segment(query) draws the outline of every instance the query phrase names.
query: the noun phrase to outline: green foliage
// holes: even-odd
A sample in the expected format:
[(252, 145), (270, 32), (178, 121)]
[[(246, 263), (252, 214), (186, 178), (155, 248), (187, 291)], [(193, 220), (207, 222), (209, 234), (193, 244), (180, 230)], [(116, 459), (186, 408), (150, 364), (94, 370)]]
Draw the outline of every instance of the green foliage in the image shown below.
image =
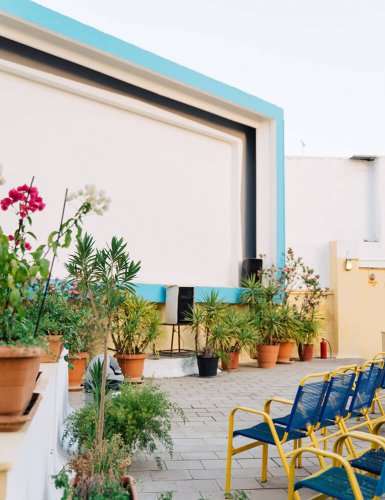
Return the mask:
[[(109, 440), (103, 441), (102, 446), (98, 447), (94, 446), (83, 451), (81, 456), (71, 459), (66, 467), (53, 477), (56, 488), (64, 488), (64, 492), (62, 500), (102, 500), (112, 499), (117, 500), (130, 499), (130, 494), (126, 487), (122, 484), (120, 479), (130, 462), (128, 450), (119, 435), (115, 435)], [(76, 473), (77, 483), (75, 486), (70, 486), (69, 479), (69, 471)]]
[(224, 339), (227, 334), (227, 331), (223, 323), (222, 319), (226, 305), (223, 301), (219, 299), (219, 295), (217, 291), (212, 291), (205, 295), (202, 302), (194, 305), (190, 310), (186, 316), (186, 320), (190, 322), (192, 331), (195, 336), (195, 341), (198, 353), (205, 358), (211, 358), (220, 355), (220, 339)]
[(53, 232), (48, 239), (47, 244), (37, 245), (33, 252), (27, 239), (36, 237), (29, 227), (32, 223), (32, 215), (38, 210), (43, 210), (45, 205), (36, 188), (32, 186), (32, 181), (30, 186), (24, 185), (9, 191), (8, 196), (0, 200), (1, 208), (6, 211), (10, 209), (16, 216), (16, 228), (12, 231), (8, 231), (8, 236), (0, 225), (0, 344), (19, 345), (42, 345), (41, 332), (35, 332), (36, 322), (26, 317), (25, 307), (28, 301), (35, 298), (35, 294), (32, 288), (36, 279), (45, 280), (49, 277), (51, 262), (46, 257), (52, 251), (55, 256), (59, 248), (68, 248), (72, 238), (72, 233), (75, 227), (80, 234), (82, 218), (93, 209), (89, 202), (84, 202), (74, 216), (62, 222), (58, 231)]
[(132, 294), (127, 294), (125, 300), (121, 305), (114, 319), (115, 326), (112, 332), (112, 337), (114, 344), (116, 354), (141, 354), (145, 352), (146, 348), (151, 344), (155, 350), (155, 343), (161, 333), (160, 324), (160, 315), (155, 304), (149, 302), (144, 299)]
[(227, 307), (225, 311), (222, 319), (226, 328), (229, 333), (229, 341), (227, 346), (223, 344), (222, 350), (226, 352), (240, 352), (244, 348), (250, 348), (256, 344), (258, 338), (256, 326), (250, 313), (249, 310), (238, 310), (233, 307)]
[[(178, 406), (167, 399), (167, 394), (156, 385), (152, 383), (141, 387), (125, 382), (121, 387), (120, 394), (108, 395), (105, 406), (104, 421), (104, 433), (105, 439), (109, 440), (116, 434), (120, 435), (131, 453), (140, 452), (155, 453), (158, 445), (162, 444), (168, 452), (172, 452), (173, 445), (171, 437), (171, 419), (174, 413), (183, 417), (183, 412)], [(98, 417), (98, 405), (93, 403), (77, 411), (69, 416), (66, 423), (65, 437), (69, 438), (71, 443), (77, 442), (80, 451), (93, 445), (95, 438), (95, 427)]]

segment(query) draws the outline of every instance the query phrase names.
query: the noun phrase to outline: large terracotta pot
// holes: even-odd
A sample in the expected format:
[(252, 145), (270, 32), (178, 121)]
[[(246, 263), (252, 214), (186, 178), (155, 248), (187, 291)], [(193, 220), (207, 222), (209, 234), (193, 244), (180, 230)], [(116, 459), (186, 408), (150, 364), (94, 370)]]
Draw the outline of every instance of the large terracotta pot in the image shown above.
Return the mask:
[(30, 347), (0, 346), (0, 415), (7, 415), (14, 416), (23, 414), (31, 400), (35, 386), (40, 364), (40, 358), (43, 353), (43, 349), (39, 347)]
[(258, 354), (258, 367), (263, 368), (273, 368), (276, 364), (278, 356), (279, 349), (279, 345), (270, 345), (260, 344), (257, 346)]
[(298, 350), (300, 361), (310, 361), (314, 358), (313, 357), (314, 344), (306, 344), (302, 345), (298, 345)]
[(52, 363), (57, 362), (60, 356), (63, 346), (63, 341), (61, 335), (47, 335), (48, 345), (48, 351), (41, 356), (41, 363)]
[(221, 360), (221, 364), (222, 370), (231, 371), (236, 371), (238, 367), (239, 359), (239, 352), (232, 352), (228, 353), (229, 357), (229, 360)]
[(73, 392), (76, 391), (81, 391), (83, 387), (81, 385), (84, 375), (86, 368), (86, 364), (89, 357), (89, 353), (85, 352), (73, 354), (68, 356), (69, 361), (73, 367), (72, 370), (69, 366), (68, 370), (69, 380), (69, 391)]
[(129, 377), (132, 382), (140, 382), (142, 379), (144, 367), (144, 362), (147, 356), (146, 354), (115, 354), (114, 356), (117, 360), (120, 367), (125, 377)]
[(277, 363), (282, 364), (290, 364), (291, 362), (290, 360), (292, 352), (294, 345), (294, 340), (291, 340), (291, 341), (280, 343), (279, 348)]

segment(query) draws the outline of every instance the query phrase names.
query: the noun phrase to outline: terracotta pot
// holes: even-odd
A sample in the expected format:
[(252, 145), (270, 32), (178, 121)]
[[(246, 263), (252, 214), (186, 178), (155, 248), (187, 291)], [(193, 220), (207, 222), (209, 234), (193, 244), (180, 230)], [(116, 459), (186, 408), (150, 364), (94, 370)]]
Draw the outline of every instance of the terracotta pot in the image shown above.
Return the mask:
[(232, 371), (236, 371), (238, 367), (239, 359), (239, 352), (230, 352), (229, 355), (229, 359), (230, 360), (226, 361), (222, 359), (221, 364), (222, 370)]
[(310, 361), (314, 358), (313, 357), (314, 344), (306, 344), (302, 345), (298, 345), (298, 350), (300, 361)]
[(287, 342), (280, 343), (279, 348), (277, 363), (282, 364), (290, 364), (291, 362), (290, 360), (292, 352), (294, 345), (294, 340), (291, 340)]
[(129, 377), (132, 382), (140, 382), (142, 379), (144, 367), (144, 362), (147, 356), (146, 354), (115, 354), (114, 356), (117, 360), (122, 371), (125, 377)]
[(31, 400), (35, 386), (40, 364), (40, 358), (43, 353), (43, 349), (35, 347), (0, 346), (0, 415), (19, 415), (23, 414)]
[(279, 349), (279, 345), (270, 345), (260, 344), (257, 346), (258, 352), (258, 367), (263, 368), (273, 368), (276, 364), (278, 356)]
[(83, 379), (86, 368), (87, 359), (89, 358), (89, 353), (85, 352), (77, 353), (73, 355), (68, 356), (69, 361), (73, 365), (73, 369), (68, 368), (69, 382), (69, 391), (73, 392), (74, 391), (81, 391), (82, 387), (81, 383)]
[[(134, 481), (133, 477), (125, 475), (126, 476), (121, 477), (121, 483), (125, 485), (126, 486), (130, 493), (130, 499), (133, 500), (139, 500), (139, 497), (136, 489), (134, 485)], [(70, 486), (75, 487), (78, 483), (79, 485), (79, 479), (76, 475), (76, 477), (71, 479), (70, 482)]]
[(41, 363), (50, 363), (57, 362), (60, 356), (63, 346), (63, 341), (61, 335), (48, 335), (47, 338), (49, 347), (47, 352), (41, 356)]

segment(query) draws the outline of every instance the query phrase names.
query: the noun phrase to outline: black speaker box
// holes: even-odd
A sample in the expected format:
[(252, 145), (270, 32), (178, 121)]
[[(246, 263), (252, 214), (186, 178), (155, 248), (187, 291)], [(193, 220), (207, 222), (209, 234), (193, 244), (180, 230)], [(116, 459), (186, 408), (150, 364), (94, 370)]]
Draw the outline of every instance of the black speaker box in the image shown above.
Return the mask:
[(165, 323), (170, 324), (186, 324), (190, 323), (186, 319), (186, 314), (192, 309), (194, 302), (194, 287), (168, 286), (166, 292), (166, 316)]
[(259, 277), (260, 271), (262, 270), (263, 262), (263, 260), (258, 258), (248, 258), (243, 260), (242, 264), (241, 277), (241, 284), (242, 286), (242, 281), (250, 276), (250, 275), (255, 274), (258, 279)]

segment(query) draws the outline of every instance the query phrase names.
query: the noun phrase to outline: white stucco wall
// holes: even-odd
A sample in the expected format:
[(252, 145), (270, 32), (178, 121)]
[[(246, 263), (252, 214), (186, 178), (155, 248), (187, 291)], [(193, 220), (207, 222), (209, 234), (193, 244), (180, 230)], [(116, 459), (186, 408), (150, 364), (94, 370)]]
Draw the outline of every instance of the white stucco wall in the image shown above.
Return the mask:
[[(238, 265), (242, 258), (241, 231), (241, 180), (243, 160), (243, 144), (240, 139), (221, 131), (135, 100), (50, 75), (35, 79), (37, 72), (23, 68), (23, 76), (8, 71), (12, 64), (6, 62), (7, 70), (0, 72), (0, 105), (2, 118), (0, 128), (0, 163), (4, 166), (7, 188), (30, 182), (32, 174), (47, 204), (46, 210), (34, 216), (34, 229), (40, 237), (57, 228), (65, 186), (72, 192), (89, 183), (105, 190), (112, 201), (110, 210), (101, 218), (94, 216), (87, 219), (87, 228), (101, 245), (115, 235), (125, 237), (133, 259), (143, 260), (139, 280), (143, 283), (166, 283), (230, 286), (238, 286)], [(2, 212), (2, 222), (11, 229), (9, 214)], [(63, 256), (55, 269), (58, 276), (62, 274)]]
[(384, 182), (385, 160), (380, 158), (372, 162), (352, 160), (345, 158), (325, 158), (287, 157), (285, 165), (286, 181), (286, 228), (287, 246), (292, 246), (296, 254), (302, 256), (321, 276), (324, 285), (329, 285), (329, 241), (344, 241), (344, 257), (358, 258), (373, 262), (377, 259), (384, 259), (385, 252), (382, 241), (384, 220), (380, 194), (384, 192)]

